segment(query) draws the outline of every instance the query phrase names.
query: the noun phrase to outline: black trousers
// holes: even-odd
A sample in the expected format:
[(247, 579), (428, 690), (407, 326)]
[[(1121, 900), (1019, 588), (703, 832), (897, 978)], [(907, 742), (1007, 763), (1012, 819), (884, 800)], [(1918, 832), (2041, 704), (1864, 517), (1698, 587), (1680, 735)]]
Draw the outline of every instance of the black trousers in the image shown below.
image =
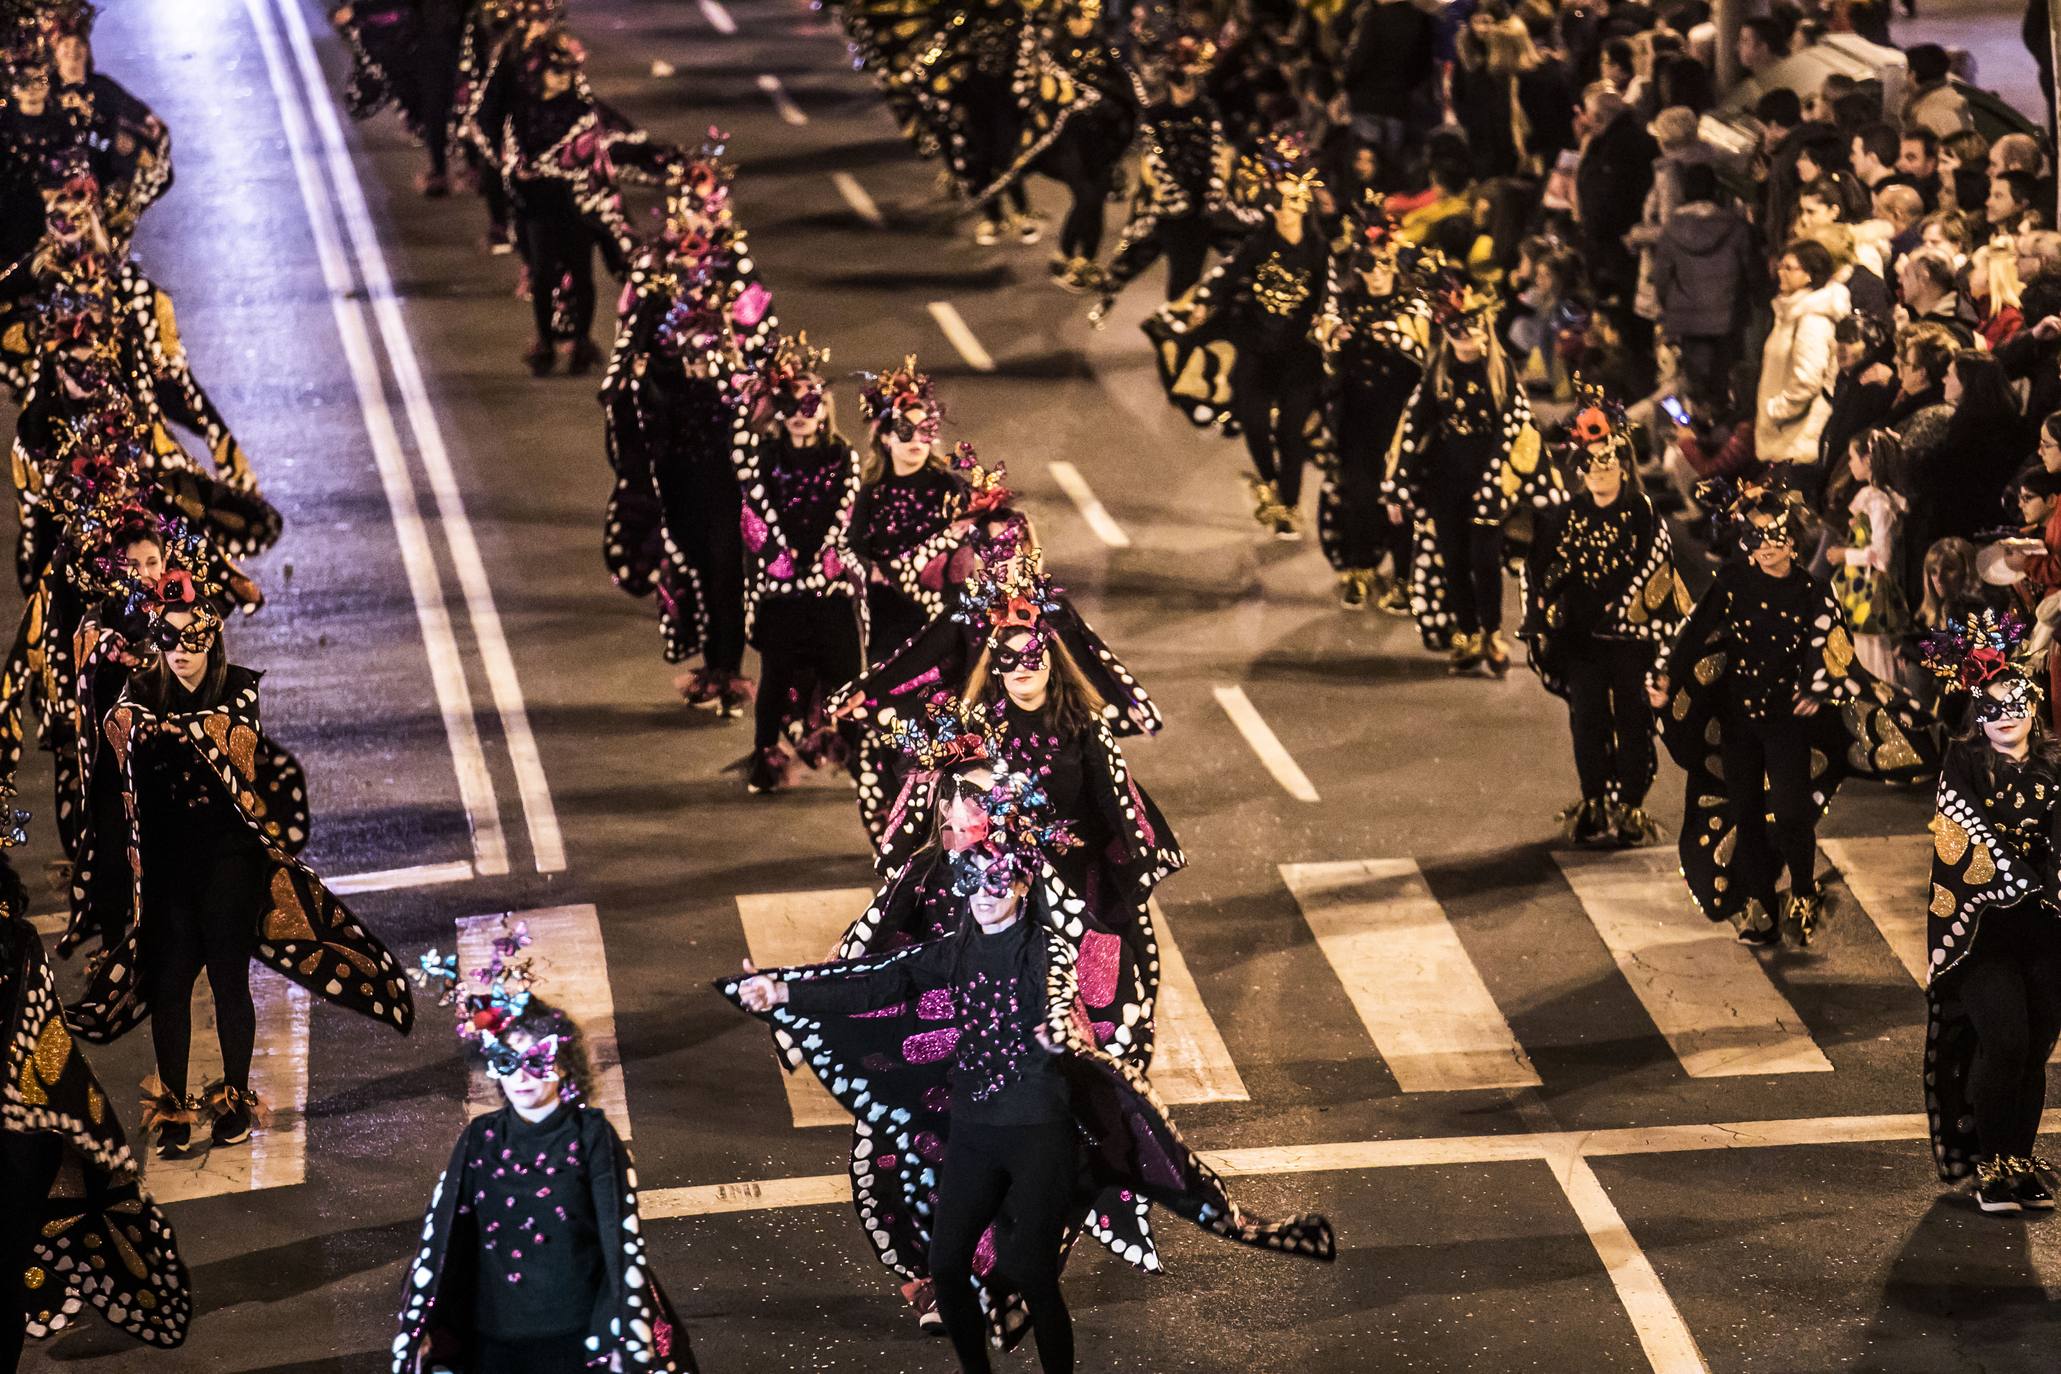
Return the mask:
[(1241, 347), (1228, 380), (1232, 390), (1231, 411), (1241, 429), (1258, 476), (1276, 486), (1282, 504), (1292, 508), (1299, 502), (1304, 468), (1312, 456), (1306, 429), (1320, 402), (1323, 379), (1321, 361), (1312, 348), (1291, 345), (1279, 348)]
[(867, 590), (868, 620), (866, 650), (869, 667), (877, 667), (902, 646), (928, 623), (929, 617), (922, 606), (893, 587), (878, 583), (868, 583)]
[(2044, 1105), (2047, 1062), (2061, 1034), (2061, 936), (2050, 915), (2033, 909), (2012, 908), (1984, 914), (1975, 943), (1950, 975), (1976, 1034), (1976, 1050), (1968, 1083), (1982, 1152), (1994, 1156), (2030, 1156)]
[(1387, 454), (1402, 409), (1390, 388), (1347, 385), (1340, 391), (1336, 406), (1337, 476), (1326, 486), (1326, 552), (1335, 569), (1377, 569), (1389, 557), (1399, 573), (1409, 567), (1410, 530), (1407, 522), (1390, 522), (1381, 493)]
[(1109, 158), (1105, 139), (1085, 124), (1095, 117), (1088, 114), (1068, 126), (1038, 162), (1036, 169), (1062, 183), (1068, 190), (1071, 204), (1060, 228), (1058, 244), (1063, 255), (1094, 260), (1099, 254), (1105, 226), (1105, 208), (1118, 164)]
[(1450, 608), (1456, 631), (1467, 634), (1500, 630), (1502, 622), (1503, 583), (1502, 560), (1503, 534), (1501, 526), (1478, 523), (1474, 518), (1474, 502), (1472, 489), (1433, 493), (1429, 507), (1437, 549), (1445, 567)]
[(48, 1291), (33, 1294), (25, 1285), (26, 1272), (33, 1261), (33, 1247), (45, 1218), (46, 1202), (63, 1160), (63, 1144), (57, 1135), (0, 1133), (0, 1178), (6, 1181), (0, 1192), (0, 1274), (4, 1274), (5, 1297), (0, 1297), (0, 1374), (12, 1374), (17, 1369), (25, 1342), (25, 1315), (30, 1306), (48, 1301)]
[(989, 1368), (986, 1326), (973, 1284), (973, 1261), (980, 1238), (991, 1224), (996, 1225), (995, 1268), (1026, 1301), (1043, 1374), (1071, 1374), (1075, 1363), (1071, 1322), (1060, 1287), (1060, 1241), (1073, 1199), (1077, 1164), (1073, 1122), (1064, 1120), (1031, 1126), (954, 1125), (942, 1169), (929, 1260), (939, 1308), (964, 1374), (987, 1374)]
[(520, 221), (518, 241), (530, 270), (531, 301), (538, 343), (547, 346), (555, 340), (587, 339), (590, 334), (596, 306), (594, 259), (598, 236), (579, 212), (570, 188), (563, 183), (533, 180), (522, 182), (515, 192)]
[(1107, 272), (1106, 290), (1113, 294), (1164, 256), (1167, 262), (1166, 300), (1177, 300), (1200, 281), (1213, 236), (1207, 216), (1199, 215), (1160, 219), (1151, 232), (1124, 245), (1113, 258)]
[(210, 853), (194, 845), (146, 855), (143, 972), (149, 1004), (158, 1075), (172, 1093), (186, 1094), (191, 1034), (190, 996), (201, 970), (207, 971), (222, 1052), (224, 1081), (247, 1091), (255, 1037), (255, 1017), (250, 985), (250, 964), (256, 941), (256, 924), (267, 900), (264, 856), (255, 842)]
[(1645, 679), (1652, 662), (1652, 648), (1641, 642), (1588, 636), (1564, 646), (1562, 662), (1568, 690), (1569, 719), (1576, 767), (1583, 799), (1598, 800), (1614, 792), (1626, 806), (1641, 806), (1657, 770), (1652, 713), (1645, 691)]
[(856, 612), (850, 598), (837, 596), (771, 596), (760, 598), (756, 612), (754, 638), (760, 653), (760, 676), (755, 708), (755, 748), (762, 750), (777, 745), (790, 725), (804, 728), (825, 696), (863, 671)]
[(1685, 336), (1676, 340), (1680, 353), (1680, 372), (1701, 399), (1708, 403), (1714, 403), (1728, 395), (1730, 372), (1738, 356), (1736, 341), (1729, 336)]
[(705, 437), (690, 437), (685, 442), (702, 445), (703, 451), (674, 453), (663, 460), (656, 475), (669, 546), (693, 573), (707, 627), (700, 651), (708, 671), (737, 677), (741, 672), (744, 650), (744, 554), (740, 523), (742, 495), (728, 472), (715, 467), (727, 457), (727, 440), (717, 440), (718, 452), (708, 452)]
[[(1729, 711), (1723, 718), (1720, 756), (1731, 818), (1739, 833), (1731, 867), (1735, 887), (1749, 897), (1760, 897), (1771, 915), (1776, 913), (1775, 884), (1782, 871), (1787, 870), (1792, 896), (1814, 891), (1815, 837), (1818, 810), (1811, 793), (1809, 722), (1786, 711), (1759, 722)], [(1771, 812), (1774, 819), (1772, 831), (1766, 819)]]

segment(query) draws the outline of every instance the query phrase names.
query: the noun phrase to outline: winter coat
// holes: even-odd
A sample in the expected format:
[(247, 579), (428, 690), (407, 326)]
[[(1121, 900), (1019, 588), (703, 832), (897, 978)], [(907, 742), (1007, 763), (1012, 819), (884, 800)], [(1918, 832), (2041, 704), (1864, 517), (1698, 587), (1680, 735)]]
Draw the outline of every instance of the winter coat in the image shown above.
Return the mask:
[(1923, 127), (1941, 139), (1974, 128), (1974, 120), (1967, 98), (1946, 79), (1918, 87), (1908, 101), (1905, 112), (1904, 127)]
[(1701, 200), (1680, 206), (1669, 218), (1654, 249), (1653, 285), (1660, 307), (1660, 322), (1669, 338), (1733, 336), (1742, 324), (1749, 282), (1757, 264), (1753, 232), (1742, 216), (1732, 209)]
[(1640, 219), (1647, 191), (1651, 186), (1658, 145), (1629, 111), (1625, 111), (1588, 139), (1581, 151), (1575, 175), (1577, 215), (1582, 238), (1583, 258), (1595, 283), (1604, 296), (1629, 296), (1635, 286), (1637, 265), (1623, 238)]
[(1775, 299), (1774, 325), (1763, 350), (1756, 416), (1756, 451), (1763, 461), (1811, 462), (1817, 455), (1818, 439), (1831, 410), (1827, 394), (1836, 378), (1835, 328), (1838, 320), (1851, 312), (1846, 288), (1835, 282)]

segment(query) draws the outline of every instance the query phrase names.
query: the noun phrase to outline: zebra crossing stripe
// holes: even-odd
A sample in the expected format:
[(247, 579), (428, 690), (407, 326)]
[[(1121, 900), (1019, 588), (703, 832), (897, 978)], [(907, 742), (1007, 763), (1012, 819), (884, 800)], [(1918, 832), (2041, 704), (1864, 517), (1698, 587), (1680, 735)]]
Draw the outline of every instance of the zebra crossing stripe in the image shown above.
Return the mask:
[(1921, 988), (1926, 984), (1928, 971), (1927, 921), (1932, 847), (1929, 835), (1821, 840), (1820, 849), (1840, 873), (1847, 890), (1877, 928), (1900, 963)]
[(1149, 903), (1160, 955), (1161, 981), (1154, 1016), (1156, 1035), (1150, 1078), (1163, 1101), (1177, 1104), (1248, 1100), (1247, 1090), (1219, 1030), (1205, 1006), (1165, 914), (1154, 897)]
[[(873, 890), (863, 887), (778, 893), (741, 894), (735, 899), (752, 963), (762, 968), (821, 963), (831, 958), (844, 931), (872, 900)], [(796, 1128), (849, 1124), (852, 1115), (837, 1103), (811, 1072), (800, 1070), (780, 1073)]]
[[(256, 1020), (251, 1085), (268, 1115), (245, 1145), (215, 1148), (188, 1160), (164, 1160), (140, 1150), (150, 1190), (159, 1202), (178, 1202), (223, 1194), (298, 1185), (306, 1178), (306, 1120), (311, 997), (304, 989), (268, 969), (252, 967), (251, 988)], [(197, 1090), (221, 1077), (222, 1060), (211, 992), (204, 973), (194, 988), (188, 1089)]]
[[(602, 1108), (624, 1140), (632, 1138), (616, 1031), (614, 1007), (597, 910), (591, 903), (520, 912), (466, 917), (457, 921), (460, 968), (466, 972), (489, 964), (493, 941), (501, 935), (504, 920), (509, 928), (526, 923), (533, 944), (523, 953), (533, 961), (539, 997), (565, 1013), (580, 1027), (593, 1077), (590, 1104)], [(480, 1066), (473, 1067), (468, 1096), (468, 1114), (474, 1117), (502, 1106), (502, 1095)]]
[(1536, 1087), (1541, 1081), (1413, 859), (1372, 859), (1280, 865), (1280, 872), (1385, 1062), (1404, 1092)]
[(1752, 952), (1736, 942), (1728, 925), (1711, 923), (1696, 910), (1681, 881), (1673, 854), (1658, 849), (1607, 853), (1559, 852), (1554, 858), (1621, 973), (1689, 1075), (1697, 1078), (1833, 1071), (1831, 1065)]
[[(1155, 1008), (1156, 1046), (1150, 1077), (1162, 1100), (1176, 1104), (1248, 1100), (1247, 1090), (1220, 1033), (1208, 1012), (1164, 915), (1155, 901), (1152, 907), (1160, 951), (1161, 979), (1159, 1002)], [(871, 888), (848, 888), (777, 893), (741, 894), (736, 900), (751, 960), (761, 968), (820, 962), (830, 957), (844, 931), (874, 897)], [(847, 1125), (851, 1117), (809, 1072), (781, 1073), (795, 1127)]]

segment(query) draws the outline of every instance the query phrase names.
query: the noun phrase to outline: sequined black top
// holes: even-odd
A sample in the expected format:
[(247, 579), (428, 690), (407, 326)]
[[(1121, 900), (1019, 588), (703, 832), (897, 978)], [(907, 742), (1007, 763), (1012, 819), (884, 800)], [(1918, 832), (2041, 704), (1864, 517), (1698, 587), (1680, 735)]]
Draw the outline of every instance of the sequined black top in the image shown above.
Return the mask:
[(762, 470), (770, 505), (778, 511), (781, 530), (788, 547), (803, 557), (827, 544), (843, 498), (849, 466), (849, 451), (842, 443), (826, 442), (796, 448), (783, 432), (767, 439), (762, 446)]
[(490, 1126), (481, 1134), (479, 1150), (466, 1160), (458, 1211), (475, 1217), (478, 1247), (473, 1319), (477, 1331), (499, 1340), (553, 1337), (587, 1332), (606, 1281), (588, 1165), (582, 1151), (578, 1110), (563, 1104), (540, 1122), (528, 1123), (511, 1110), (498, 1130)]
[(1328, 248), (1313, 225), (1306, 228), (1299, 243), (1289, 244), (1269, 222), (1251, 233), (1212, 292), (1217, 302), (1238, 313), (1252, 333), (1240, 342), (1246, 347), (1267, 350), (1310, 344), (1311, 331), (1326, 294)]
[(866, 975), (804, 979), (786, 983), (791, 1009), (807, 1016), (852, 1015), (917, 1000), (923, 1019), (956, 1023), (950, 1109), (955, 1120), (994, 1125), (1031, 1125), (1066, 1119), (1071, 1113), (1067, 1087), (1054, 1057), (1039, 1045), (1034, 1034), (1045, 1015), (1043, 928), (1022, 916), (1005, 930), (991, 935), (976, 929), (929, 943), (913, 955)]
[(958, 488), (954, 478), (945, 472), (928, 465), (905, 477), (890, 471), (880, 480), (862, 489), (855, 503), (853, 522), (853, 548), (870, 562), (883, 563), (909, 552), (949, 523), (952, 496)]
[(1744, 562), (1726, 566), (1692, 613), (1678, 644), (1697, 647), (1702, 656), (1684, 667), (1689, 671), (1703, 672), (1703, 664), (1716, 661), (1722, 675), (1724, 712), (1753, 721), (1792, 715), (1797, 697), (1808, 691), (1813, 678), (1812, 621), (1825, 604), (1827, 595), (1821, 584), (1797, 567), (1782, 579), (1773, 578)]
[(1549, 595), (1553, 606), (1547, 611), (1554, 629), (1583, 635), (1605, 629), (1610, 609), (1636, 573), (1642, 535), (1633, 498), (1628, 491), (1607, 507), (1599, 506), (1585, 490), (1571, 499), (1548, 563)]
[(2020, 762), (1996, 753), (1993, 757), (1993, 784), (1983, 803), (1986, 818), (1998, 837), (2011, 845), (2033, 873), (2050, 880), (2055, 872), (2054, 834), (2061, 809), (2061, 783), (2050, 764), (2034, 755)]
[[(145, 872), (167, 875), (193, 856), (259, 848), (258, 843), (217, 775), (185, 739), (150, 732), (139, 739), (134, 765), (141, 836), (146, 852)], [(173, 680), (162, 714), (170, 716), (206, 711), (255, 680), (248, 670), (231, 666), (221, 698), (210, 701)], [(147, 860), (152, 853), (164, 856), (154, 863)]]
[(1145, 157), (1153, 167), (1155, 180), (1149, 191), (1157, 214), (1176, 216), (1196, 215), (1208, 208), (1219, 138), (1216, 111), (1207, 100), (1199, 98), (1184, 106), (1165, 101), (1146, 108), (1142, 117)]

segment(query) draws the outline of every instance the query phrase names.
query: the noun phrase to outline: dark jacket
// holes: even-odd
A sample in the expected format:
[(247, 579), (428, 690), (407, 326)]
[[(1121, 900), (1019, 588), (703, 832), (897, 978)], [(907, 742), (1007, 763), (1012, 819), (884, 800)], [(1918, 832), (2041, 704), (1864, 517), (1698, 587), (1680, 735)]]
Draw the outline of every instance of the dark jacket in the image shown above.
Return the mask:
[(1827, 123), (1808, 121), (1788, 131), (1770, 152), (1764, 192), (1763, 222), (1771, 239), (1785, 240), (1795, 212), (1796, 201), (1801, 191), (1796, 170), (1798, 156), (1807, 149), (1822, 169), (1845, 169), (1848, 165), (1847, 149), (1850, 141), (1836, 126)]
[(1679, 206), (1662, 231), (1653, 257), (1654, 286), (1660, 302), (1662, 328), (1670, 338), (1731, 336), (1743, 323), (1748, 284), (1758, 265), (1752, 229), (1736, 210), (1701, 201)]
[(1658, 144), (1627, 109), (1591, 138), (1583, 150), (1576, 171), (1576, 191), (1585, 262), (1602, 294), (1628, 296), (1636, 283), (1637, 265), (1635, 256), (1622, 240), (1641, 219), (1645, 198), (1653, 179), (1653, 163), (1659, 154)]
[(1435, 69), (1435, 20), (1409, 0), (1369, 0), (1358, 17), (1345, 55), (1344, 82), (1353, 114), (1408, 120), (1415, 112), (1416, 98), (1431, 80)]

